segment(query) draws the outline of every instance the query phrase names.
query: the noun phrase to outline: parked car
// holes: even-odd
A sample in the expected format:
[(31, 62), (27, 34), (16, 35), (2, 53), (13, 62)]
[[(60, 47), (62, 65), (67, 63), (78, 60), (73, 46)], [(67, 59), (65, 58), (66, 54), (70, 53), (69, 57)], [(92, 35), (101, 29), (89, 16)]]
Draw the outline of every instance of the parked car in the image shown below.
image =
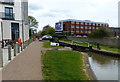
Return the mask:
[(52, 40), (52, 36), (48, 35), (44, 35), (43, 37), (42, 35), (42, 40)]

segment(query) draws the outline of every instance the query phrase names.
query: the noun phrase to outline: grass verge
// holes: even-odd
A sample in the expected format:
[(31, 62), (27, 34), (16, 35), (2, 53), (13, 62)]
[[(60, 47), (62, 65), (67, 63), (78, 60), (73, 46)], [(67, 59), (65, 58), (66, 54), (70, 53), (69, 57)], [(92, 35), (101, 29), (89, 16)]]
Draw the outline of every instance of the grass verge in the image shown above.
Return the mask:
[(78, 52), (72, 51), (60, 51), (50, 50), (52, 51), (48, 51), (42, 56), (44, 68), (43, 66), (43, 74), (44, 80), (89, 80), (84, 71), (82, 70), (84, 69), (83, 62), (83, 55)]

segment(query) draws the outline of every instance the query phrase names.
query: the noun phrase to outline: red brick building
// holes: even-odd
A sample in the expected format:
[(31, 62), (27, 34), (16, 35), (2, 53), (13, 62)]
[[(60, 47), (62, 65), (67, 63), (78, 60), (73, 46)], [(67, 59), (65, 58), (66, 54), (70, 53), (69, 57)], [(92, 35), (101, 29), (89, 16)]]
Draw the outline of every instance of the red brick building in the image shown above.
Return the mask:
[(109, 24), (108, 23), (100, 22), (96, 22), (88, 20), (81, 20), (70, 19), (66, 20), (60, 20), (57, 24), (56, 22), (56, 26), (58, 23), (59, 25), (62, 30), (57, 30), (57, 29), (56, 27), (56, 31), (69, 31), (71, 34), (76, 35), (87, 35), (93, 31), (93, 30), (104, 27), (109, 27)]

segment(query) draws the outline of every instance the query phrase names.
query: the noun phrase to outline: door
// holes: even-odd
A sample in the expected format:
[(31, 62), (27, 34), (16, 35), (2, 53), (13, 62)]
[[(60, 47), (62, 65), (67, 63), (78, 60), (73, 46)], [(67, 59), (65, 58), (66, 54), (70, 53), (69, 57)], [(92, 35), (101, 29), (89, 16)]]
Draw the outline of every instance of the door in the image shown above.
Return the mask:
[(11, 30), (12, 36), (12, 40), (17, 40), (19, 37), (19, 23), (11, 23)]

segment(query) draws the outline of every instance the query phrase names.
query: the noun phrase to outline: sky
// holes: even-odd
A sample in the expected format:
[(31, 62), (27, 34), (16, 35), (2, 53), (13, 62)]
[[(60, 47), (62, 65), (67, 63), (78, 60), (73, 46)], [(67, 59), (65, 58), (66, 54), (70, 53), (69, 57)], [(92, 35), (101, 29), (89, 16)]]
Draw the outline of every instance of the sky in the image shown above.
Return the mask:
[(29, 6), (29, 15), (34, 16), (37, 20), (39, 23), (39, 25), (38, 32), (40, 29), (41, 31), (44, 26), (49, 24), (50, 26), (55, 27), (55, 23), (58, 22), (59, 22), (59, 20), (71, 19), (84, 20), (89, 20), (99, 22), (104, 22), (109, 23), (110, 27), (118, 27), (118, 4), (119, 0), (28, 0)]

